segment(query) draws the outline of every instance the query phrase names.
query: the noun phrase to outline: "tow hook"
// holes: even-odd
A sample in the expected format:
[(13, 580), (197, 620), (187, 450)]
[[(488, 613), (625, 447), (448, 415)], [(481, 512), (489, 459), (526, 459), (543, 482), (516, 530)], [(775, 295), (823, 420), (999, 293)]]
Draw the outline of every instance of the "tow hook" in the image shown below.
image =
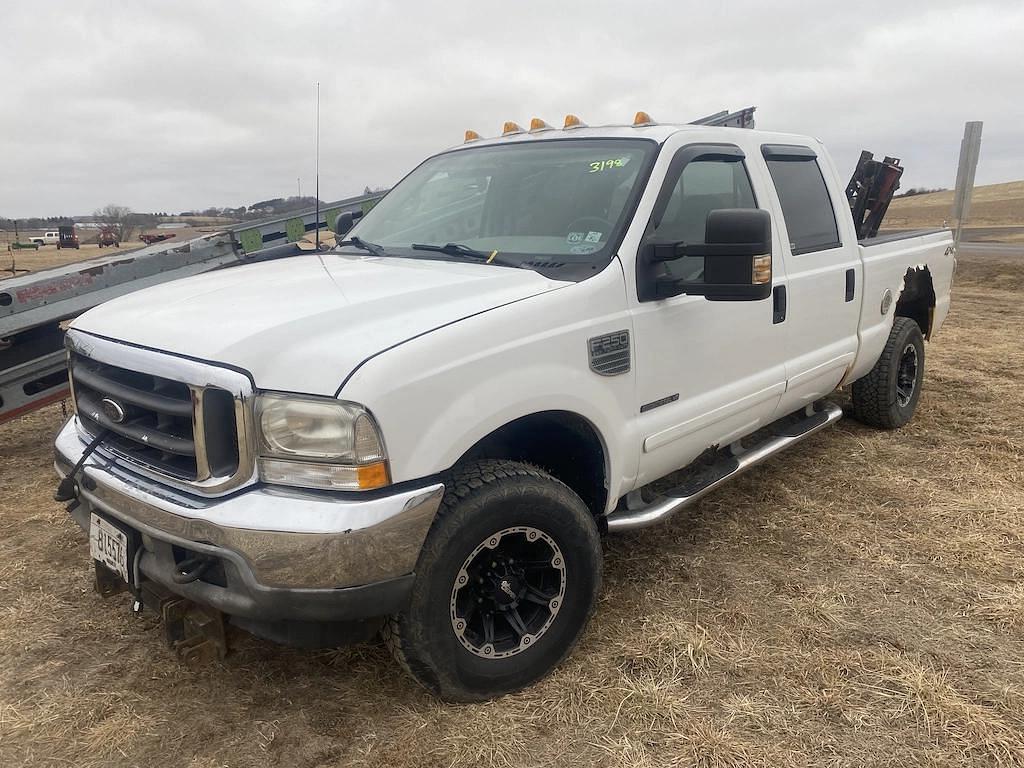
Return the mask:
[(193, 582), (199, 579), (210, 567), (216, 563), (216, 559), (212, 557), (204, 555), (197, 555), (181, 561), (177, 564), (176, 571), (172, 576), (173, 581), (178, 584), (185, 584)]

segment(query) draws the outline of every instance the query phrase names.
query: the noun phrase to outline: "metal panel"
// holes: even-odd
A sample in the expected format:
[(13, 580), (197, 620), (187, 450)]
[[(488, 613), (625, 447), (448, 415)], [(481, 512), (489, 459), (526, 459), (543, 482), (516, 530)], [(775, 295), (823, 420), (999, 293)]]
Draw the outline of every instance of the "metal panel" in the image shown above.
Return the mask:
[(957, 227), (955, 241), (959, 243), (962, 226), (968, 221), (973, 192), (976, 170), (979, 158), (983, 123), (979, 120), (965, 123), (965, 130), (961, 145), (951, 217), (957, 221)]
[(756, 107), (752, 106), (730, 113), (726, 109), (719, 112), (694, 121), (690, 124), (724, 127), (733, 127), (751, 129), (755, 127), (754, 117), (753, 117)]
[(366, 213), (385, 193), (373, 193), (326, 204), (321, 206), (318, 223), (315, 209), (298, 214), (290, 214), (283, 217), (236, 225), (225, 230), (235, 234), (243, 252), (247, 255), (271, 247), (300, 239), (304, 233), (315, 231), (319, 228), (333, 231), (336, 218), (340, 213), (361, 211)]
[(42, 355), (29, 361), (0, 370), (0, 424), (27, 412), (64, 399), (70, 394), (66, 372), (66, 353), (61, 350)]

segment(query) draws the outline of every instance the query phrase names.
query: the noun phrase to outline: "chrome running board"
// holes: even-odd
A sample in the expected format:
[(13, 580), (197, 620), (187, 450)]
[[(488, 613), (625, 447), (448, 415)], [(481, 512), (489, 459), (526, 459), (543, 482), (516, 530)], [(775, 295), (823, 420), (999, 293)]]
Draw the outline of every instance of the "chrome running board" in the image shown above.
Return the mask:
[(741, 452), (725, 456), (702, 472), (699, 477), (665, 493), (653, 502), (637, 509), (616, 510), (607, 517), (608, 532), (621, 532), (647, 527), (663, 521), (679, 510), (691, 505), (708, 493), (773, 455), (786, 449), (839, 420), (843, 414), (839, 406), (826, 400), (821, 410), (805, 416), (802, 420), (784, 425), (765, 441)]

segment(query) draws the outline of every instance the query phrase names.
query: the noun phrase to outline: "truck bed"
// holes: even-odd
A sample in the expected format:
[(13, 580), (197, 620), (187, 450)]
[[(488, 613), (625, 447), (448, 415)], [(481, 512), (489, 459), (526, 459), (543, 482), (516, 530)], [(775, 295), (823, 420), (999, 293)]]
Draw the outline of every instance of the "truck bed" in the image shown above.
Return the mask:
[(858, 241), (861, 246), (868, 247), (898, 240), (906, 239), (949, 231), (943, 228), (932, 228), (930, 229), (908, 230), (895, 230), (889, 231), (871, 238), (863, 238)]
[(922, 329), (930, 339), (939, 330), (948, 312), (952, 279), (955, 267), (953, 235), (947, 228), (898, 232), (860, 241), (864, 275), (859, 332), (861, 347), (853, 368), (846, 378), (846, 382), (853, 381), (866, 373), (878, 358), (888, 337), (893, 315), (899, 308), (910, 273), (919, 284), (934, 292), (934, 300), (929, 295), (920, 300), (935, 304), (930, 312), (924, 311), (924, 317), (930, 316), (930, 327)]

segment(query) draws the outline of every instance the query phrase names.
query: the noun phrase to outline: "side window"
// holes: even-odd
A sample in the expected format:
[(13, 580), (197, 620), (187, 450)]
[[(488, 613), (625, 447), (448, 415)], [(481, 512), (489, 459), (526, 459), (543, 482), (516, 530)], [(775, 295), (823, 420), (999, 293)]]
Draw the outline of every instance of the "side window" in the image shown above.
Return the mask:
[[(701, 244), (705, 242), (705, 225), (707, 216), (712, 210), (734, 208), (756, 208), (756, 202), (743, 160), (728, 161), (718, 158), (698, 159), (686, 164), (674, 187), (663, 216), (653, 232), (653, 240), (658, 243), (676, 243)], [(688, 256), (663, 264), (669, 276), (677, 279), (700, 280), (703, 274), (703, 257)]]
[(796, 255), (835, 248), (841, 245), (834, 210), (820, 168), (814, 155), (770, 155), (766, 152), (766, 161), (779, 197), (789, 237), (792, 253)]

